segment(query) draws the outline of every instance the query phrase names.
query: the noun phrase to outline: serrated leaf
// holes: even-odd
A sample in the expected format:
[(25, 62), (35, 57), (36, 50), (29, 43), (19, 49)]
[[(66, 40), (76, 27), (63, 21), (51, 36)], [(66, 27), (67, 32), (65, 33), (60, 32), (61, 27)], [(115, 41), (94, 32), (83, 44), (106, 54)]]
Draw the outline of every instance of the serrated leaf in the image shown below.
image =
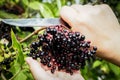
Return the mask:
[(24, 59), (22, 48), (20, 44), (16, 38), (15, 34), (14, 34), (13, 30), (11, 30), (11, 34), (12, 42), (12, 47), (18, 52), (16, 58), (17, 62), (22, 66), (24, 63), (25, 62)]
[(101, 61), (97, 60), (93, 63), (93, 66), (91, 67), (95, 68), (101, 65), (103, 63)]

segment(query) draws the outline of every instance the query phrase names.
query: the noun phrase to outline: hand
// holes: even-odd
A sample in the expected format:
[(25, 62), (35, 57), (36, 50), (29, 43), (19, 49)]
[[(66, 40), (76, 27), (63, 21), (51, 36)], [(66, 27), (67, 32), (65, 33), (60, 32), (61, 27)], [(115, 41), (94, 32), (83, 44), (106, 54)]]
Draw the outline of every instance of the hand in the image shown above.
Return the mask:
[(57, 71), (56, 70), (54, 74), (51, 74), (50, 70), (46, 68), (43, 66), (41, 66), (43, 65), (39, 63), (41, 62), (36, 62), (38, 61), (31, 59), (33, 58), (28, 57), (27, 59), (26, 57), (26, 61), (29, 65), (31, 71), (33, 75), (35, 80), (84, 80), (82, 76), (80, 75), (80, 71), (79, 71), (75, 73), (71, 76), (70, 74), (63, 72)]
[(114, 63), (120, 66), (120, 47), (119, 43), (120, 39), (120, 26), (117, 19), (114, 14), (110, 7), (107, 5), (104, 4), (100, 5), (94, 5), (96, 6), (88, 5), (75, 5), (69, 6), (71, 7), (66, 6), (61, 9), (61, 13), (60, 14), (62, 19), (68, 23), (72, 28), (73, 30), (78, 31), (85, 35), (86, 36), (86, 40), (89, 40), (93, 43), (90, 45), (96, 45), (98, 48), (97, 56), (98, 56)]

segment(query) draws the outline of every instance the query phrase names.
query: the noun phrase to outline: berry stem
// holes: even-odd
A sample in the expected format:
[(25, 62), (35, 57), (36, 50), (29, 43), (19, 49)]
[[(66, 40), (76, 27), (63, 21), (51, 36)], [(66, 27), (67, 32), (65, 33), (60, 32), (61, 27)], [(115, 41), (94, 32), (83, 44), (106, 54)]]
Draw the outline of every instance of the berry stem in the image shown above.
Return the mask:
[(73, 31), (71, 29), (63, 25), (61, 26), (70, 31)]
[[(41, 28), (37, 30), (36, 30), (29, 35), (24, 38), (21, 40), (20, 39), (20, 43), (24, 42), (25, 41), (31, 37), (36, 34), (40, 31), (46, 29), (48, 27), (45, 27)], [(70, 31), (72, 31), (72, 30), (63, 25), (62, 25), (64, 28)]]
[(3, 80), (7, 80), (3, 73), (4, 72), (1, 72), (1, 76)]
[(31, 37), (36, 34), (40, 31), (46, 29), (48, 27), (45, 27), (41, 28), (37, 30), (36, 30), (29, 35), (24, 38), (21, 40), (20, 39), (20, 43), (21, 43), (27, 40)]

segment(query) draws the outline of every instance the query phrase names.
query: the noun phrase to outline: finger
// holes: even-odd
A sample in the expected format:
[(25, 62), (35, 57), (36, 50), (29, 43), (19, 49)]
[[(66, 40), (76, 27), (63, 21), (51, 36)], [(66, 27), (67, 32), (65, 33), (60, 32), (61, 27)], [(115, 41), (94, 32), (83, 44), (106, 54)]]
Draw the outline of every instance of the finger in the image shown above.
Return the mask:
[(68, 23), (68, 24), (73, 28), (71, 29), (76, 31), (77, 29), (77, 27), (75, 26), (79, 25), (79, 20), (80, 14), (78, 14), (78, 12), (74, 9), (71, 7), (66, 6), (62, 8), (60, 14), (60, 15), (64, 21)]
[(74, 26), (74, 24), (76, 21), (75, 22), (77, 14), (77, 13), (73, 8), (66, 6), (65, 6), (61, 9), (60, 14), (61, 18), (71, 26)]
[(48, 77), (47, 74), (45, 71), (36, 60), (31, 59), (33, 58), (28, 57), (25, 59), (29, 66), (34, 78), (36, 79), (34, 80), (48, 80), (49, 79), (49, 75)]
[(77, 72), (72, 75), (69, 74), (65, 72), (58, 72), (56, 76), (59, 76), (57, 77), (62, 79), (60, 80), (84, 80), (84, 78), (80, 75), (80, 71)]

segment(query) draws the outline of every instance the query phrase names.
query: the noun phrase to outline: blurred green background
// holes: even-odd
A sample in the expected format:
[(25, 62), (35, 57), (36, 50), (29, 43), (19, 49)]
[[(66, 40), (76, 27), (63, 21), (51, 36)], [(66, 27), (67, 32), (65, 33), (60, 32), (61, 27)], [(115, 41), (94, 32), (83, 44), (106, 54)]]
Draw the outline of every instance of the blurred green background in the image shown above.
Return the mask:
[[(98, 4), (102, 4), (104, 3), (109, 5), (113, 10), (119, 21), (120, 23), (120, 0), (0, 0), (0, 18), (33, 18), (31, 17), (37, 18), (42, 17), (46, 18), (50, 18), (59, 17), (59, 12), (62, 6), (66, 5), (79, 4), (83, 4), (81, 5), (88, 4), (94, 4), (92, 5)], [(84, 69), (81, 69), (81, 73), (85, 79), (86, 80), (120, 80), (120, 68), (117, 66), (102, 59), (98, 58), (95, 59), (97, 60), (94, 60), (87, 64)], [(20, 75), (19, 76), (20, 79), (22, 77), (23, 80), (31, 80), (34, 78), (30, 77), (29, 78), (29, 79), (23, 77), (27, 76), (29, 75), (26, 73), (25, 72), (24, 76), (22, 75), (24, 74)], [(15, 78), (15, 80), (20, 80), (17, 78)], [(0, 80), (2, 80), (2, 78), (0, 78)]]

